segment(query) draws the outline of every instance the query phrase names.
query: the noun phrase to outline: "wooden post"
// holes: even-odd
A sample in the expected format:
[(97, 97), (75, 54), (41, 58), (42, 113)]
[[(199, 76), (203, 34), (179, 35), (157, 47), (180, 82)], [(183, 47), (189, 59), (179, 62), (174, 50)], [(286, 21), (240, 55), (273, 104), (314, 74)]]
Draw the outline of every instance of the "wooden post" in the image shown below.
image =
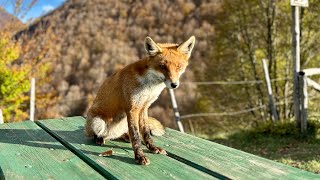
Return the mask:
[(29, 116), (31, 121), (34, 121), (35, 107), (35, 78), (33, 78), (31, 79), (30, 94), (30, 114)]
[(300, 112), (301, 112), (300, 116), (301, 114), (300, 120), (301, 118), (301, 133), (305, 133), (307, 129), (307, 122), (308, 114), (307, 116), (308, 101), (307, 84), (307, 77), (306, 77), (304, 72), (299, 72), (298, 80), (299, 82), (299, 94), (301, 107)]
[[(319, 84), (311, 79), (307, 77), (306, 77), (307, 81), (307, 85), (311, 87), (315, 90), (319, 92), (320, 92), (320, 84)], [(304, 75), (306, 76), (306, 74)]]
[(293, 68), (293, 90), (294, 108), (294, 112), (296, 124), (300, 129), (301, 124), (301, 120), (299, 96), (298, 74), (299, 71), (300, 73), (300, 35), (299, 16), (299, 8), (301, 7), (295, 6), (291, 6), (292, 14), (292, 48)]
[(180, 131), (180, 132), (184, 133), (184, 129), (180, 119), (180, 113), (179, 113), (175, 97), (173, 89), (168, 89), (169, 91), (171, 101), (174, 114), (177, 125)]
[(305, 74), (305, 76), (311, 76), (320, 74), (320, 68), (311, 68), (307, 69), (304, 69), (303, 71)]
[(307, 80), (307, 76), (303, 76), (303, 94), (302, 98), (303, 98), (301, 102), (302, 104), (302, 111), (301, 109), (302, 115), (302, 125), (301, 123), (302, 128), (301, 128), (303, 132), (306, 132), (307, 130), (308, 113), (308, 95), (307, 86), (308, 88)]
[(4, 122), (3, 116), (2, 109), (0, 109), (0, 124), (3, 124)]
[(272, 118), (273, 122), (275, 122), (279, 120), (278, 116), (274, 102), (272, 91), (271, 85), (270, 78), (267, 65), (267, 60), (265, 59), (262, 60), (263, 64), (263, 68), (265, 76), (266, 83), (268, 92), (269, 99), (269, 103), (270, 109), (272, 113)]
[(189, 118), (188, 122), (190, 129), (192, 135), (195, 135), (195, 133), (193, 125), (191, 120)]

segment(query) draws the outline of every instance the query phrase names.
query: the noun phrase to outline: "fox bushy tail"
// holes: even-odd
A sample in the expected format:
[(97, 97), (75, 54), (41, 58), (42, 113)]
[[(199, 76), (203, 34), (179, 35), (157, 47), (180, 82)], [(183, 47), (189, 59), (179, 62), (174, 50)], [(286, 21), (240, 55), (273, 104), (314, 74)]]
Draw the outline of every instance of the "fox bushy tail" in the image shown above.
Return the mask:
[(147, 125), (150, 131), (151, 135), (156, 136), (160, 136), (164, 135), (165, 132), (164, 127), (157, 119), (151, 117), (150, 116), (146, 122), (146, 126)]
[(85, 135), (89, 137), (94, 137), (92, 136), (97, 135), (98, 137), (102, 137), (103, 133), (104, 135), (106, 130), (107, 130), (106, 123), (104, 120), (98, 117), (90, 118), (90, 120), (88, 116), (86, 123), (84, 131), (85, 131)]
[[(107, 130), (107, 126), (106, 122), (102, 119), (98, 117), (90, 118), (90, 120), (88, 116), (86, 123), (84, 131), (85, 131), (85, 135), (89, 137), (94, 137), (92, 136), (97, 135), (98, 137), (102, 137), (106, 132)], [(149, 117), (146, 122), (146, 125), (150, 131), (151, 135), (156, 136), (161, 136), (165, 133), (164, 126), (157, 120), (155, 118)]]

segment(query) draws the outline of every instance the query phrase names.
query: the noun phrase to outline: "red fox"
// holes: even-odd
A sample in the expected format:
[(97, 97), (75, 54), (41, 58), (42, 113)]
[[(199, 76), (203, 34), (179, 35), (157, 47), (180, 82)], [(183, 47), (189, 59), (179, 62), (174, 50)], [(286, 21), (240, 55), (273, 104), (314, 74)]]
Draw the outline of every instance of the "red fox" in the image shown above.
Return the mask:
[(145, 37), (144, 46), (148, 56), (123, 68), (106, 79), (98, 91), (95, 99), (87, 115), (87, 121), (85, 127), (85, 134), (90, 137), (95, 137), (96, 143), (101, 144), (106, 140), (121, 138), (127, 138), (132, 144), (135, 160), (142, 165), (147, 165), (151, 162), (144, 154), (141, 147), (141, 137), (146, 146), (152, 153), (161, 154), (167, 154), (165, 150), (156, 146), (151, 138), (150, 134), (160, 136), (165, 133), (164, 129), (161, 123), (155, 119), (148, 116), (148, 109), (152, 103), (156, 100), (165, 87), (174, 89), (179, 86), (179, 78), (186, 68), (193, 48), (195, 43), (195, 38), (193, 35), (185, 42), (181, 44), (157, 44), (149, 37)]

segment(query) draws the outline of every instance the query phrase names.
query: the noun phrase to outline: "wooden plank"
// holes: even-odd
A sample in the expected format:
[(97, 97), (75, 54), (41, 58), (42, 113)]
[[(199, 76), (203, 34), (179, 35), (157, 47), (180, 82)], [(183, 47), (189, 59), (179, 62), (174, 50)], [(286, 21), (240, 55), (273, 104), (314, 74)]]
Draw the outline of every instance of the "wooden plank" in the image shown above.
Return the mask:
[[(93, 140), (85, 137), (83, 132), (83, 128), (85, 121), (85, 119), (81, 117), (74, 117), (72, 118), (64, 118), (60, 119), (39, 121), (41, 124), (69, 143), (70, 146), (81, 151), (81, 156), (85, 156), (96, 162), (100, 166), (117, 178), (122, 179), (216, 179), (214, 177), (169, 157), (162, 155), (149, 153), (145, 147), (144, 150), (145, 154), (149, 157), (151, 164), (146, 166), (137, 165), (133, 157), (133, 152), (130, 143), (111, 141), (106, 142), (106, 144), (102, 146), (96, 146)], [(103, 157), (97, 156), (102, 152), (111, 149), (113, 149), (113, 155), (109, 157)]]
[(319, 84), (311, 79), (309, 78), (307, 78), (307, 85), (311, 87), (317, 91), (319, 91), (320, 93), (320, 84)]
[(1, 151), (0, 156), (0, 179), (89, 179), (105, 179), (65, 147), (31, 121), (24, 121), (26, 122), (14, 123), (7, 123), (0, 126), (0, 147)]
[(311, 76), (320, 74), (320, 68), (311, 68), (307, 69), (304, 69), (303, 72), (304, 72), (306, 76)]
[(212, 142), (192, 136), (187, 134), (183, 134), (171, 129), (166, 129), (166, 134), (163, 136), (155, 139), (156, 144), (162, 146), (170, 153), (169, 156), (178, 156), (177, 159), (182, 157), (182, 161), (186, 160), (186, 163), (192, 163), (219, 173), (232, 179), (308, 179), (319, 179), (320, 176), (306, 171), (291, 167), (244, 152), (231, 148)]
[[(110, 173), (104, 170), (104, 168), (97, 164), (97, 163), (86, 156), (83, 156), (83, 153), (77, 148), (71, 145), (65, 140), (59, 136), (54, 132), (49, 129), (38, 121), (36, 121), (36, 124), (40, 126), (43, 129), (49, 134), (56, 139), (66, 147), (72, 152), (82, 159), (84, 161), (94, 169), (98, 172), (104, 177), (107, 179), (118, 179)], [(82, 145), (84, 145), (83, 143)]]

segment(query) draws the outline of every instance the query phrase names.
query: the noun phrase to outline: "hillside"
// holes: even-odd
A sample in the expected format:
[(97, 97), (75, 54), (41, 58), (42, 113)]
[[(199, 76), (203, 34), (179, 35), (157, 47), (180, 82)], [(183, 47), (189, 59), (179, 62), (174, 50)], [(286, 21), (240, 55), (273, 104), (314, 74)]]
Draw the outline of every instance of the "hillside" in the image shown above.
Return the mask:
[(23, 24), (19, 19), (5, 11), (4, 9), (0, 7), (0, 29), (4, 28), (9, 24), (14, 24), (18, 27), (23, 25)]
[[(197, 37), (197, 42), (191, 59), (189, 68), (183, 77), (182, 81), (192, 80), (196, 71), (202, 66), (204, 61), (209, 55), (208, 50), (210, 39), (212, 39), (214, 28), (215, 13), (219, 10), (220, 2), (184, 0), (170, 1), (165, 0), (159, 1), (130, 1), (126, 0), (116, 1), (94, 0), (87, 1), (81, 0), (69, 0), (59, 8), (38, 20), (27, 29), (17, 33), (16, 37), (26, 44), (30, 42), (36, 44), (35, 48), (28, 52), (22, 59), (38, 56), (40, 52), (45, 52), (39, 60), (51, 63), (50, 82), (42, 86), (38, 94), (54, 93), (54, 102), (49, 106), (38, 110), (38, 118), (66, 116), (83, 115), (92, 101), (95, 93), (105, 77), (128, 64), (138, 60), (146, 55), (143, 46), (143, 41), (146, 36), (151, 36), (156, 42), (170, 42), (181, 43), (193, 34)], [(168, 96), (165, 91), (152, 108), (150, 114), (162, 120), (166, 120), (165, 125), (172, 125), (170, 102)], [(179, 103), (187, 109), (193, 106), (193, 99), (195, 95), (192, 85), (180, 88), (177, 92)]]

